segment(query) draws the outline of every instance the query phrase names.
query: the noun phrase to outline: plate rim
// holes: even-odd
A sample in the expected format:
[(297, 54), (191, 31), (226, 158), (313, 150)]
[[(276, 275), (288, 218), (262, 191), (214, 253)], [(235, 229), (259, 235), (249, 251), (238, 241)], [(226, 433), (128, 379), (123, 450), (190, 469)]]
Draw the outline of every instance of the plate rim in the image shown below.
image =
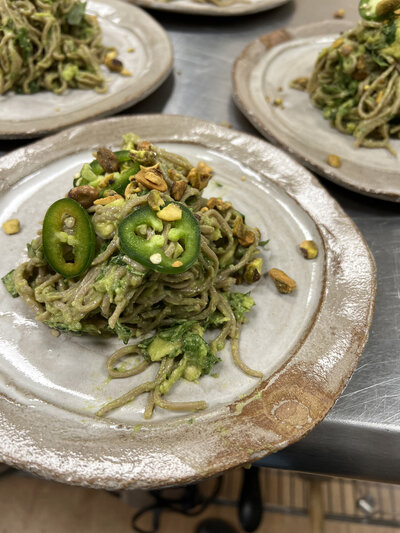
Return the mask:
[[(376, 288), (376, 267), (371, 253), (359, 230), (338, 204), (311, 174), (281, 150), (253, 136), (194, 118), (176, 115), (137, 115), (112, 118), (76, 126), (0, 157), (0, 191), (23, 178), (28, 167), (29, 173), (63, 156), (77, 152), (76, 143), (84, 140), (85, 146), (78, 145), (80, 150), (90, 148), (89, 133), (106, 125), (112, 136), (124, 132), (157, 127), (153, 142), (193, 142), (227, 154), (238, 153), (248, 154), (247, 166), (254, 170), (254, 163), (263, 159), (273, 165), (283, 161), (295, 176), (291, 181), (283, 175), (271, 175), (269, 179), (284, 190), (311, 217), (319, 231), (326, 251), (326, 270), (325, 285), (319, 308), (304, 339), (300, 341), (291, 357), (283, 366), (245, 397), (212, 410), (190, 425), (188, 415), (179, 420), (144, 425), (137, 429), (107, 420), (98, 421), (88, 417), (92, 434), (76, 422), (77, 416), (62, 412), (71, 425), (65, 428), (57, 418), (58, 408), (51, 408), (51, 421), (48, 415), (42, 416), (39, 409), (29, 411), (29, 420), (43, 423), (44, 431), (26, 427), (26, 406), (0, 395), (0, 460), (48, 478), (69, 483), (109, 489), (134, 488), (152, 488), (193, 482), (258, 459), (295, 442), (307, 434), (322, 420), (333, 405), (353, 372), (367, 341), (375, 304)], [(351, 250), (351, 262), (347, 256), (349, 241), (357, 246), (357, 260), (363, 262), (362, 280), (366, 287), (349, 285), (358, 305), (356, 316), (346, 330), (346, 335), (352, 342), (336, 363), (339, 368), (332, 391), (325, 381), (332, 375), (323, 366), (315, 373), (321, 364), (319, 352), (315, 355), (315, 341), (321, 334), (321, 315), (326, 313), (329, 305), (340, 305), (334, 288), (339, 289), (343, 280), (351, 281), (354, 249)], [(203, 450), (200, 457), (186, 458), (188, 445), (198, 446), (199, 439), (212, 445)], [(65, 457), (67, 451), (61, 439), (67, 438), (71, 457)], [(329, 331), (327, 335), (332, 343), (337, 333)], [(265, 178), (267, 172), (258, 168), (256, 173)], [(61, 153), (47, 150), (61, 145)], [(337, 238), (345, 230), (345, 243)], [(240, 447), (246, 431), (246, 448)], [(35, 156), (38, 160), (32, 167), (28, 166)], [(87, 438), (93, 434), (97, 437), (94, 443)], [(158, 442), (160, 429), (164, 442)], [(171, 134), (171, 123), (177, 126)], [(323, 205), (325, 213), (318, 212)], [(330, 350), (325, 349), (325, 358)]]
[(272, 50), (289, 41), (306, 37), (315, 37), (327, 35), (328, 31), (332, 33), (339, 33), (354, 26), (356, 22), (347, 20), (329, 20), (293, 27), (284, 27), (262, 35), (251, 41), (236, 58), (234, 62), (231, 76), (232, 82), (232, 94), (235, 104), (257, 130), (268, 140), (278, 146), (312, 171), (344, 188), (363, 195), (393, 202), (400, 202), (400, 192), (389, 190), (375, 189), (354, 183), (348, 175), (339, 168), (335, 169), (312, 155), (303, 153), (285, 142), (280, 136), (275, 134), (271, 127), (257, 116), (250, 92), (243, 88), (242, 79), (248, 79), (249, 71), (256, 66), (257, 62)]
[[(240, 16), (246, 14), (253, 14), (272, 9), (277, 8), (291, 1), (292, 0), (260, 0), (256, 3), (248, 6), (244, 3), (236, 9), (232, 10), (232, 6), (220, 7), (210, 4), (195, 3), (193, 0), (193, 6), (189, 5), (179, 6), (174, 5), (174, 2), (163, 2), (155, 0), (136, 0), (135, 4), (142, 7), (164, 11), (205, 16), (216, 16), (220, 17), (227, 16)], [(128, 0), (131, 2), (135, 0)]]
[[(152, 31), (152, 39), (156, 36), (159, 44), (163, 44), (164, 54), (155, 56), (158, 63), (156, 69), (150, 69), (140, 81), (141, 84), (145, 83), (139, 94), (135, 88), (134, 77), (132, 75), (132, 87), (126, 88), (110, 96), (111, 100), (109, 104), (101, 101), (95, 104), (96, 111), (93, 111), (93, 106), (83, 106), (69, 114), (61, 115), (56, 114), (34, 119), (14, 121), (0, 120), (0, 139), (31, 139), (54, 133), (81, 123), (103, 118), (120, 112), (140, 102), (159, 88), (172, 72), (174, 64), (174, 52), (171, 40), (167, 32), (157, 20), (140, 7), (132, 3), (119, 0), (94, 0), (108, 7), (115, 7), (118, 12), (125, 11), (132, 12), (141, 23), (151, 27)], [(48, 91), (42, 91), (43, 98)], [(116, 100), (121, 100), (116, 104), (112, 104)], [(132, 96), (126, 96), (133, 92)], [(105, 96), (110, 94), (105, 92)]]

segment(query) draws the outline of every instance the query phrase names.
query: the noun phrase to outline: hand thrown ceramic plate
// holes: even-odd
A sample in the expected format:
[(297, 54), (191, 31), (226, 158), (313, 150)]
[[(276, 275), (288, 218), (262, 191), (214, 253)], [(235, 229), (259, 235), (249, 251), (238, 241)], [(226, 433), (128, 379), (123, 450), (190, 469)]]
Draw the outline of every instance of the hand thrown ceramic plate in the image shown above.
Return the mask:
[(136, 0), (134, 3), (146, 8), (199, 15), (226, 16), (231, 16), (254, 13), (264, 11), (280, 6), (288, 2), (290, 0), (233, 0), (231, 4), (227, 0), (225, 5), (217, 6), (210, 1), (182, 0)]
[(60, 96), (46, 90), (30, 95), (20, 95), (10, 92), (0, 96), (0, 104), (2, 111), (0, 119), (0, 138), (18, 138), (39, 136), (56, 131), (74, 124), (118, 112), (142, 100), (160, 86), (172, 69), (173, 61), (173, 52), (171, 43), (165, 31), (151, 16), (141, 9), (119, 0), (89, 0), (87, 7), (88, 14), (97, 14), (103, 35), (102, 41), (105, 46), (116, 47), (125, 66), (133, 75), (129, 77), (110, 72), (106, 67), (101, 67), (109, 90), (103, 94), (99, 94), (92, 90), (79, 90), (69, 89)]
[[(261, 457), (282, 448), (304, 436), (327, 414), (353, 371), (367, 339), (375, 301), (375, 267), (370, 251), (355, 225), (310, 173), (280, 150), (256, 138), (189, 117), (156, 115), (115, 118), (75, 127), (0, 158), (0, 222), (16, 217), (21, 220), (21, 233), (9, 237), (1, 231), (0, 246), (5, 252), (0, 259), (0, 272), (4, 274), (25, 258), (25, 244), (35, 236), (48, 205), (65, 194), (76, 171), (91, 158), (91, 151), (100, 145), (119, 146), (122, 134), (133, 131), (154, 143), (189, 157), (194, 164), (202, 159), (214, 168), (215, 178), (204, 193), (229, 199), (270, 242), (264, 254), (266, 271), (276, 266), (297, 280), (298, 289), (290, 295), (280, 295), (266, 273), (251, 289), (256, 304), (241, 332), (240, 351), (244, 362), (263, 373), (261, 381), (244, 375), (232, 364), (228, 344), (216, 369), (218, 377), (204, 376), (197, 383), (181, 382), (167, 395), (171, 400), (206, 399), (209, 408), (194, 415), (157, 411), (151, 422), (143, 419), (144, 397), (100, 419), (93, 414), (103, 403), (133, 387), (140, 376), (109, 382), (105, 369), (106, 357), (120, 344), (118, 340), (62, 335), (56, 339), (45, 325), (35, 322), (34, 316), (20, 298), (12, 299), (1, 285), (0, 316), (0, 460), (55, 480), (111, 489), (134, 487), (157, 487), (192, 482)], [(308, 261), (300, 254), (298, 246), (305, 239), (314, 239), (320, 248), (318, 258)]]
[[(343, 134), (331, 127), (328, 121), (323, 118), (321, 111), (313, 106), (307, 93), (290, 88), (289, 85), (292, 80), (301, 76), (310, 76), (319, 52), (330, 45), (338, 36), (340, 32), (349, 29), (356, 24), (346, 21), (325, 21), (317, 24), (277, 31), (263, 36), (250, 43), (236, 60), (233, 73), (234, 98), (237, 105), (258, 130), (270, 140), (277, 143), (311, 169), (342, 186), (363, 194), (396, 202), (400, 202), (400, 182), (398, 176), (399, 157), (392, 156), (386, 149), (354, 148), (354, 137)], [(341, 168), (333, 168), (327, 164), (328, 154), (338, 155), (342, 160)], [(400, 154), (400, 140), (391, 140), (392, 147)], [(282, 99), (282, 106), (274, 104), (276, 99)]]

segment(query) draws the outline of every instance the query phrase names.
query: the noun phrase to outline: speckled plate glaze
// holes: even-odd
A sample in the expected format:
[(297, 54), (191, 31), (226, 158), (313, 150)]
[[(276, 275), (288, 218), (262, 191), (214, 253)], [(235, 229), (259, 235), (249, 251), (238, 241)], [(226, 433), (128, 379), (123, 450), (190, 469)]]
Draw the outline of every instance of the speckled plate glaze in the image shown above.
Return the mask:
[(92, 90), (75, 90), (69, 89), (60, 96), (45, 90), (32, 95), (20, 95), (10, 92), (0, 96), (0, 104), (2, 111), (0, 119), (0, 138), (14, 138), (35, 137), (60, 130), (68, 126), (121, 111), (143, 99), (159, 87), (169, 74), (173, 64), (173, 52), (171, 43), (165, 31), (151, 16), (136, 6), (117, 0), (89, 0), (87, 7), (88, 14), (97, 14), (103, 34), (103, 45), (114, 46), (119, 50), (119, 57), (133, 76), (127, 77), (111, 72), (105, 67), (101, 67), (108, 86), (108, 91), (101, 95)]
[(280, 6), (288, 2), (290, 0), (235, 0), (231, 5), (221, 6), (214, 5), (210, 2), (196, 2), (196, 0), (171, 0), (167, 1), (153, 0), (137, 0), (133, 2), (142, 7), (173, 12), (200, 15), (225, 16), (236, 16), (264, 11)]
[[(234, 99), (239, 108), (262, 134), (288, 151), (309, 168), (340, 185), (366, 195), (396, 202), (400, 202), (400, 182), (398, 173), (399, 159), (383, 149), (354, 148), (354, 137), (339, 132), (330, 126), (329, 122), (323, 118), (321, 111), (313, 106), (307, 93), (292, 89), (288, 86), (292, 80), (300, 76), (310, 76), (319, 51), (328, 46), (338, 37), (339, 33), (354, 26), (353, 22), (332, 20), (301, 27), (280, 30), (260, 37), (250, 43), (236, 60), (233, 72)], [(333, 168), (327, 164), (327, 158), (330, 153), (340, 156), (342, 163), (341, 168)], [(392, 140), (391, 143), (400, 155), (400, 140)], [(272, 104), (276, 98), (282, 98), (283, 108)]]
[[(0, 235), (1, 258), (0, 272), (5, 273), (25, 258), (25, 243), (33, 238), (49, 203), (64, 195), (74, 174), (98, 145), (119, 146), (122, 133), (133, 131), (153, 142), (189, 157), (195, 163), (203, 159), (215, 169), (215, 177), (204, 196), (219, 195), (232, 201), (270, 242), (264, 254), (268, 268), (280, 267), (296, 279), (299, 289), (291, 295), (280, 295), (266, 273), (252, 290), (256, 303), (242, 332), (240, 350), (245, 363), (264, 372), (263, 380), (246, 377), (232, 364), (228, 345), (216, 370), (218, 377), (206, 376), (197, 383), (179, 383), (169, 394), (170, 399), (207, 399), (209, 409), (193, 415), (157, 411), (150, 422), (143, 421), (143, 403), (134, 402), (100, 420), (93, 414), (102, 403), (134, 386), (137, 377), (109, 382), (105, 370), (105, 358), (119, 343), (113, 339), (97, 339), (92, 337), (52, 336), (47, 327), (38, 323), (20, 298), (12, 299), (0, 286), (0, 460), (58, 481), (110, 489), (139, 487), (150, 488), (193, 482), (259, 458), (284, 447), (305, 435), (326, 415), (354, 370), (367, 339), (375, 301), (375, 265), (369, 250), (358, 229), (312, 175), (279, 149), (251, 136), (186, 116), (146, 115), (110, 119), (75, 127), (16, 151), (0, 159), (0, 222), (18, 216), (23, 228), (16, 236)], [(313, 261), (303, 259), (297, 244), (312, 237), (319, 244), (319, 257)]]

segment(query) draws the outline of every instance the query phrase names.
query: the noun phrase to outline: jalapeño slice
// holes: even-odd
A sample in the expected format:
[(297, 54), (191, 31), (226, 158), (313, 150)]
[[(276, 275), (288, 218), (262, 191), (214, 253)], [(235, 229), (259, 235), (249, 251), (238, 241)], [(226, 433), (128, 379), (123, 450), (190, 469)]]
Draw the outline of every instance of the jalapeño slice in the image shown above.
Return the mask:
[(400, 0), (360, 0), (359, 5), (359, 12), (362, 18), (366, 20), (375, 21), (380, 21), (387, 17), (390, 17), (391, 14), (400, 7)]
[(42, 232), (43, 246), (43, 251), (47, 261), (54, 270), (66, 278), (76, 277), (85, 271), (90, 265), (93, 259), (95, 252), (95, 234), (91, 219), (86, 210), (77, 202), (70, 198), (63, 198), (52, 204), (47, 211), (44, 219)]
[[(198, 221), (188, 208), (178, 202), (169, 202), (178, 206), (182, 212), (182, 219), (170, 222), (170, 229), (165, 237), (162, 234), (166, 223), (161, 220), (149, 206), (140, 207), (134, 211), (123, 220), (119, 226), (118, 234), (122, 251), (131, 258), (151, 269), (162, 273), (173, 274), (184, 272), (190, 268), (198, 258), (200, 247), (200, 229)], [(165, 252), (172, 243), (176, 244), (174, 249), (179, 250), (178, 255), (174, 254), (170, 258)]]

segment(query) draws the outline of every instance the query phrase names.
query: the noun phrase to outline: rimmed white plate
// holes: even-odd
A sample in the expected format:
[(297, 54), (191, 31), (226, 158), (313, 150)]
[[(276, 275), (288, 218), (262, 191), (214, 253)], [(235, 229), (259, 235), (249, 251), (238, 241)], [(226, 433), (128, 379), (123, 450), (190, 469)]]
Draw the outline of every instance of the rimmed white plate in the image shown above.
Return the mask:
[(104, 77), (107, 81), (108, 91), (104, 94), (99, 94), (92, 90), (78, 90), (68, 89), (60, 96), (45, 90), (31, 95), (20, 95), (10, 92), (0, 96), (0, 104), (2, 111), (0, 119), (0, 138), (20, 138), (41, 136), (84, 121), (118, 112), (131, 106), (143, 99), (159, 87), (171, 71), (173, 64), (173, 50), (170, 40), (163, 28), (147, 13), (134, 5), (118, 0), (89, 0), (87, 4), (87, 13), (97, 15), (103, 34), (102, 42), (106, 46), (113, 46), (118, 49), (120, 58), (133, 76), (127, 77), (109, 71), (106, 67), (102, 67)]
[(160, 10), (183, 13), (201, 15), (224, 16), (237, 16), (247, 14), (255, 13), (271, 9), (283, 5), (291, 0), (236, 0), (230, 5), (222, 6), (218, 6), (207, 1), (201, 2), (194, 0), (171, 0), (167, 1), (159, 0), (137, 0), (133, 2), (142, 7)]
[[(15, 216), (21, 220), (22, 231), (13, 237), (0, 233), (0, 248), (8, 251), (0, 258), (0, 272), (6, 273), (24, 258), (24, 244), (32, 239), (49, 204), (64, 195), (74, 174), (98, 145), (118, 146), (122, 134), (132, 130), (153, 142), (189, 157), (194, 164), (203, 159), (215, 169), (214, 184), (204, 191), (206, 196), (221, 196), (232, 201), (252, 225), (258, 225), (264, 239), (271, 239), (264, 256), (266, 268), (279, 267), (296, 279), (299, 288), (291, 295), (280, 295), (266, 274), (251, 290), (257, 304), (243, 329), (240, 344), (241, 356), (248, 365), (264, 372), (262, 381), (244, 375), (232, 364), (228, 345), (215, 371), (219, 377), (205, 376), (196, 383), (181, 382), (169, 393), (170, 400), (207, 399), (208, 410), (195, 414), (177, 414), (157, 410), (152, 421), (144, 422), (142, 398), (100, 420), (93, 414), (102, 403), (134, 386), (141, 377), (109, 382), (104, 368), (107, 355), (120, 343), (114, 339), (67, 336), (53, 337), (47, 327), (38, 323), (20, 298), (13, 299), (0, 286), (0, 460), (44, 476), (66, 482), (106, 488), (157, 487), (191, 482), (256, 459), (292, 443), (310, 431), (328, 412), (353, 371), (367, 339), (375, 300), (375, 264), (359, 230), (311, 174), (278, 149), (259, 139), (196, 119), (181, 116), (145, 115), (110, 119), (76, 127), (16, 151), (0, 159), (0, 222)], [(297, 248), (304, 239), (314, 239), (319, 245), (319, 258), (307, 262)]]
[[(347, 21), (327, 21), (316, 24), (281, 30), (260, 37), (250, 43), (236, 60), (233, 71), (233, 91), (236, 104), (258, 130), (266, 137), (282, 147), (311, 169), (342, 186), (366, 195), (396, 202), (400, 202), (400, 181), (398, 175), (400, 151), (400, 140), (391, 140), (391, 144), (399, 154), (396, 158), (384, 149), (354, 148), (354, 137), (340, 133), (330, 126), (329, 122), (323, 118), (321, 111), (313, 106), (307, 93), (291, 89), (288, 84), (297, 77), (311, 75), (319, 51), (328, 46), (338, 37), (339, 33), (355, 25)], [(329, 154), (339, 155), (342, 162), (340, 168), (334, 168), (328, 165), (327, 160)], [(274, 104), (275, 99), (282, 99), (283, 107)]]

